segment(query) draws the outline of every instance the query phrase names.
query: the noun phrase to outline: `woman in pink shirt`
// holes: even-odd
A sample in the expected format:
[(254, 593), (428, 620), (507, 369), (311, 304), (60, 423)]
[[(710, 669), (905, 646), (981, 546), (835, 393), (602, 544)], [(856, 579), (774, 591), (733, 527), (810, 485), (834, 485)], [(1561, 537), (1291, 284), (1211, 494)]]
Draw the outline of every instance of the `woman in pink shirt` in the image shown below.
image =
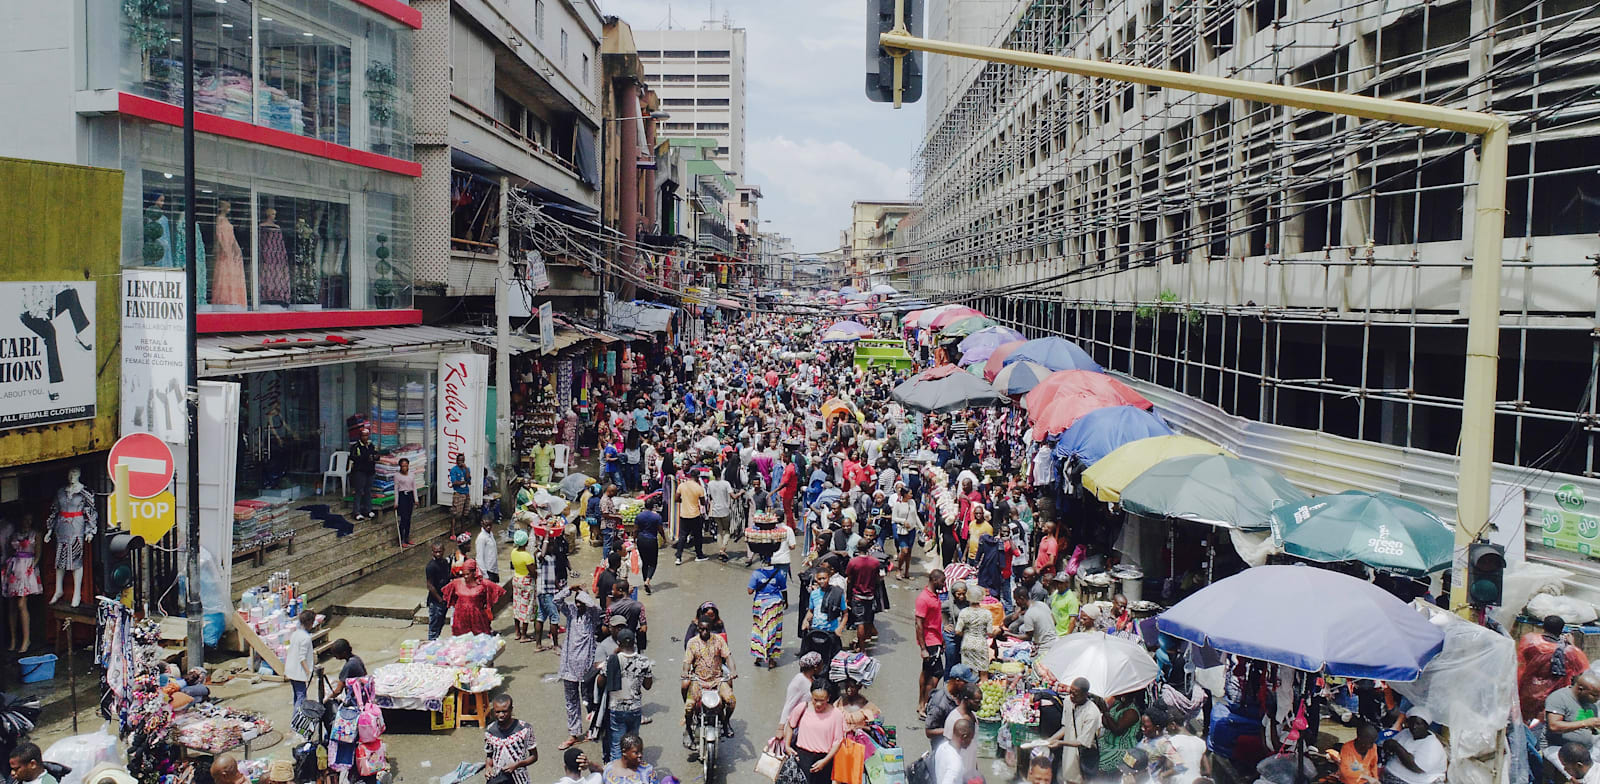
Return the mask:
[(832, 784), (832, 760), (845, 736), (846, 727), (844, 713), (833, 705), (833, 686), (826, 681), (819, 679), (812, 682), (809, 700), (796, 705), (780, 728), (778, 734), (786, 752), (792, 751), (798, 755), (802, 768), (806, 772), (808, 784)]

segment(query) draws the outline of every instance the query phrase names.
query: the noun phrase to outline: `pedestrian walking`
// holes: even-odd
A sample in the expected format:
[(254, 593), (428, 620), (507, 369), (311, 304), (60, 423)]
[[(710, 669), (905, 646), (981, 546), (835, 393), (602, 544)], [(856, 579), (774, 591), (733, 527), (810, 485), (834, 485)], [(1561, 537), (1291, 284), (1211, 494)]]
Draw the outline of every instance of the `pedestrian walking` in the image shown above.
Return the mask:
[(471, 470), (466, 464), (466, 457), (464, 453), (457, 453), (454, 465), (448, 470), (448, 480), (452, 494), (452, 536), (466, 528), (466, 522), (469, 515), (472, 477)]
[(570, 735), (558, 748), (562, 750), (585, 740), (582, 686), (592, 665), (601, 617), (599, 602), (579, 585), (571, 584), (553, 598), (567, 624), (567, 636), (561, 651), (561, 660), (557, 675), (563, 686), (567, 726)]
[(493, 519), (486, 514), (480, 521), (481, 527), (475, 541), (475, 556), (479, 567), (490, 582), (499, 585), (500, 579), (498, 564), (498, 544), (492, 531)]
[(402, 457), (398, 462), (397, 472), (394, 477), (394, 486), (396, 503), (398, 534), (402, 547), (413, 547), (411, 539), (412, 519), (417, 500), (416, 496), (417, 488), (415, 475), (410, 472), (410, 460)]
[(690, 469), (677, 485), (676, 494), (679, 509), (680, 533), (676, 546), (676, 565), (682, 565), (684, 549), (692, 538), (696, 562), (706, 560), (703, 548), (704, 543), (701, 534), (703, 519), (705, 490), (699, 479), (698, 472)]
[(536, 557), (528, 550), (529, 536), (527, 531), (517, 530), (513, 535), (513, 549), (509, 557), (513, 573), (511, 582), (512, 586), (512, 610), (515, 635), (514, 639), (519, 642), (530, 642), (534, 639), (529, 633), (529, 624), (535, 620), (537, 606), (533, 573)]
[(448, 610), (448, 603), (443, 594), (443, 590), (451, 581), (451, 561), (445, 554), (445, 545), (437, 541), (430, 544), (431, 558), (425, 566), (425, 581), (427, 586), (428, 630), (428, 640), (437, 639), (445, 623)]
[(284, 660), (285, 668), (284, 677), (290, 682), (292, 693), (292, 703), (291, 710), (296, 709), (306, 697), (308, 683), (316, 670), (316, 656), (310, 631), (315, 625), (315, 612), (309, 608), (301, 611), (297, 619), (299, 623), (290, 635)]
[(370, 441), (370, 431), (364, 425), (360, 431), (358, 439), (349, 445), (349, 477), (352, 487), (354, 520), (361, 521), (373, 517), (371, 502), (373, 480), (376, 472), (376, 463), (380, 453), (378, 447)]
[(532, 784), (529, 767), (538, 762), (538, 750), (533, 728), (526, 722), (513, 716), (513, 700), (510, 694), (501, 693), (491, 700), (491, 713), (493, 720), (484, 729), (485, 779), (489, 782), (501, 781), (505, 784)]
[(783, 615), (787, 608), (787, 570), (776, 567), (764, 556), (761, 564), (749, 577), (747, 591), (752, 597), (752, 611), (751, 652), (757, 667), (765, 666), (769, 670), (776, 667), (777, 659), (781, 653), (783, 634)]
[(642, 707), (643, 691), (653, 688), (654, 680), (653, 661), (636, 650), (637, 636), (631, 629), (623, 628), (615, 632), (617, 651), (611, 655), (605, 665), (604, 676), (610, 704), (609, 732), (610, 736), (609, 760), (621, 757), (621, 742), (625, 736), (638, 734), (642, 721)]

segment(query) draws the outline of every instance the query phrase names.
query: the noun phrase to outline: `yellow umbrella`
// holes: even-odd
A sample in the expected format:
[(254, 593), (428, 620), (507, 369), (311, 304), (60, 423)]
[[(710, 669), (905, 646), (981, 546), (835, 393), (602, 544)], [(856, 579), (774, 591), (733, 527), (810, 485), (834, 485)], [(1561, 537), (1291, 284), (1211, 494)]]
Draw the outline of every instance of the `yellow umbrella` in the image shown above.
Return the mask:
[(1192, 436), (1171, 435), (1145, 438), (1129, 442), (1116, 449), (1085, 471), (1082, 477), (1083, 486), (1100, 500), (1113, 503), (1119, 502), (1122, 489), (1143, 473), (1158, 463), (1171, 458), (1189, 455), (1230, 454), (1226, 449)]
[(839, 398), (831, 398), (820, 406), (819, 411), (826, 422), (840, 415), (851, 415), (859, 421), (864, 421), (864, 417), (852, 402)]

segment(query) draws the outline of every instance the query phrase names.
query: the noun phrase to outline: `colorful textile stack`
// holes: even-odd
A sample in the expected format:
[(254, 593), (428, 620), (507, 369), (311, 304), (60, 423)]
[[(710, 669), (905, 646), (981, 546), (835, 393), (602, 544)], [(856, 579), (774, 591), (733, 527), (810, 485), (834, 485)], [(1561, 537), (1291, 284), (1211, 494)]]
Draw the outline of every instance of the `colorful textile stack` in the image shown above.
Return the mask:
[(286, 519), (291, 509), (291, 502), (268, 498), (257, 498), (238, 501), (233, 505), (233, 549), (237, 551), (260, 544), (268, 543), (288, 533)]
[(840, 651), (833, 658), (830, 664), (829, 677), (834, 683), (848, 678), (857, 682), (864, 686), (870, 686), (879, 670), (879, 662), (874, 658), (863, 653), (850, 651)]
[(403, 662), (415, 662), (455, 667), (480, 667), (489, 665), (504, 647), (504, 640), (497, 634), (466, 634), (428, 641), (407, 640), (401, 643), (398, 661)]

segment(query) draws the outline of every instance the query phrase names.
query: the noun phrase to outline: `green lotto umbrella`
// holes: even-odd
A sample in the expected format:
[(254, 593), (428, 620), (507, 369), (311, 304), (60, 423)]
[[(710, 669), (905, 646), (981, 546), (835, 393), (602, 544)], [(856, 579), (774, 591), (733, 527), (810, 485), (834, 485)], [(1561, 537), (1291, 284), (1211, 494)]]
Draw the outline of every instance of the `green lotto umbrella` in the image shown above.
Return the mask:
[(941, 340), (957, 338), (963, 338), (981, 330), (996, 325), (993, 320), (981, 315), (970, 315), (952, 322), (940, 330)]
[(1283, 505), (1298, 505), (1311, 498), (1273, 469), (1228, 455), (1202, 454), (1170, 458), (1154, 465), (1125, 486), (1120, 501), (1125, 510), (1145, 517), (1175, 519), (1201, 522), (1220, 527), (1248, 530), (1269, 529), (1272, 510)]
[(1412, 502), (1382, 492), (1348, 491), (1334, 495), (1317, 496), (1273, 510), (1271, 527), (1276, 544), (1286, 553), (1321, 562), (1358, 561), (1381, 571), (1409, 577), (1421, 577), (1450, 568), (1454, 545), (1454, 530), (1426, 508)]

